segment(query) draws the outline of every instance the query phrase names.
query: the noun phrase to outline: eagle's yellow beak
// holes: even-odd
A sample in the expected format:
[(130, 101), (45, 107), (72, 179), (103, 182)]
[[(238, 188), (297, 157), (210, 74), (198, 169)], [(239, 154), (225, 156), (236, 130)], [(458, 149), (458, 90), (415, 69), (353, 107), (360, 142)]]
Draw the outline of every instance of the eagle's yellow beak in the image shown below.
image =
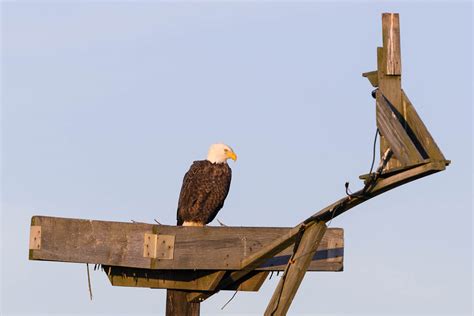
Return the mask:
[(237, 160), (237, 155), (232, 151), (227, 151), (226, 154), (227, 157), (235, 161)]

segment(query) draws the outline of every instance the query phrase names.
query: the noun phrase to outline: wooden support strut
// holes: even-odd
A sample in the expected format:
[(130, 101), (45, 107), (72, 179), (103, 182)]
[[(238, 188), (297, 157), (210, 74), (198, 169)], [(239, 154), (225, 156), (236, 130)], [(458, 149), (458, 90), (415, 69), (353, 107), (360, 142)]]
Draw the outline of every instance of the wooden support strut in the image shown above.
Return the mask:
[(304, 232), (296, 248), (297, 248), (277, 286), (265, 312), (265, 316), (286, 315), (286, 314), (307, 270), (307, 268), (327, 228), (324, 222), (319, 222), (304, 230)]
[(186, 298), (188, 292), (180, 290), (167, 290), (166, 305), (166, 316), (200, 316), (200, 302), (189, 302)]

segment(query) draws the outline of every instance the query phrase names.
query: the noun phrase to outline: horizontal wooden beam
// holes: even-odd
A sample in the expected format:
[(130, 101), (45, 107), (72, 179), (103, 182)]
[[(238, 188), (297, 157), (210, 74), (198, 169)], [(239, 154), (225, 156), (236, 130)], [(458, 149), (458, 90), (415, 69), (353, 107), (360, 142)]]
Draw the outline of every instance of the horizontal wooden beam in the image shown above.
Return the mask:
[[(164, 270), (142, 269), (111, 266), (103, 266), (104, 271), (113, 286), (136, 287), (163, 289), (175, 289), (193, 291), (211, 291), (215, 290), (222, 279), (229, 271), (201, 270)], [(270, 271), (254, 271), (236, 283), (221, 289), (222, 290), (258, 291)]]
[[(40, 248), (36, 246), (30, 248), (30, 259), (67, 262), (89, 263), (132, 268), (170, 270), (240, 270), (246, 263), (248, 258), (276, 240), (290, 232), (291, 228), (239, 227), (183, 227), (137, 223), (128, 223), (35, 216), (32, 219), (32, 226), (41, 227)], [(343, 230), (339, 228), (331, 228), (326, 233), (309, 267), (309, 271), (341, 271), (343, 267)], [(256, 267), (257, 270), (268, 271), (283, 271), (290, 257), (292, 249), (288, 244)]]

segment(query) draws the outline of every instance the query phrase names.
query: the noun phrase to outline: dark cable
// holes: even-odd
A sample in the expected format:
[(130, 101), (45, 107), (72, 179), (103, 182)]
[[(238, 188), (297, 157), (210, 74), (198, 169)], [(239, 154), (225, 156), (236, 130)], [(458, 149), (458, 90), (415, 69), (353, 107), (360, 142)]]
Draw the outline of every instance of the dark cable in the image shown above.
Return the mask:
[(372, 161), (369, 173), (370, 174), (372, 173), (375, 160), (376, 150), (376, 146), (377, 138), (379, 134), (379, 130), (377, 127), (375, 137), (374, 136), (373, 148), (373, 152)]
[(368, 174), (371, 180), (367, 182), (363, 189), (362, 194), (352, 194), (352, 193), (349, 188), (349, 182), (345, 182), (345, 189), (346, 195), (352, 198), (360, 196), (365, 194), (367, 189), (373, 182), (375, 180), (373, 175), (372, 174), (373, 169), (375, 161), (377, 139), (379, 134), (379, 130), (377, 127), (376, 131), (373, 144), (373, 149), (371, 166)]
[(222, 310), (233, 300), (236, 295), (238, 291), (237, 289), (232, 296), (221, 308), (221, 310)]

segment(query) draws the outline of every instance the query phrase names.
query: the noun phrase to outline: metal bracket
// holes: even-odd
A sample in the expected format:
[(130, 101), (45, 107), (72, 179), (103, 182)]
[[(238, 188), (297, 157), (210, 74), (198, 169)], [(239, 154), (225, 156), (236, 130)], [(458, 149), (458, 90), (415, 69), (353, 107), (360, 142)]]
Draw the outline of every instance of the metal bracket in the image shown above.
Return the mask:
[(149, 258), (163, 259), (168, 260), (172, 260), (174, 255), (174, 251), (175, 235), (159, 235), (155, 234), (145, 233), (144, 240), (144, 247), (143, 256)]
[(31, 226), (30, 228), (30, 232), (29, 249), (32, 250), (37, 250), (41, 249), (41, 226)]

